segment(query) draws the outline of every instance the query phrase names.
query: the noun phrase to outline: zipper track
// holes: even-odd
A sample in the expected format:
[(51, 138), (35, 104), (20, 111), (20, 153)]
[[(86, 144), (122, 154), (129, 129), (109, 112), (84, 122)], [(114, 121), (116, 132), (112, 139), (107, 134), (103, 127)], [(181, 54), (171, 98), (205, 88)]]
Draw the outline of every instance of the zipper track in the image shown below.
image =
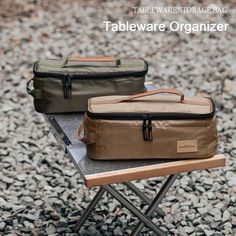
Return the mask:
[(152, 120), (175, 120), (196, 119), (203, 119), (212, 118), (215, 114), (215, 105), (212, 99), (210, 98), (212, 105), (212, 112), (204, 114), (190, 113), (185, 113), (171, 112), (145, 113), (123, 112), (105, 113), (96, 113), (88, 111), (85, 112), (88, 116), (88, 117), (97, 119), (114, 120), (142, 120), (146, 118), (150, 118)]
[(43, 77), (41, 78), (50, 77), (54, 77), (60, 79), (66, 76), (70, 75), (71, 79), (80, 79), (84, 78), (93, 79), (106, 79), (103, 77), (114, 78), (124, 76), (142, 76), (146, 74), (148, 70), (148, 65), (146, 61), (144, 59), (144, 62), (145, 66), (143, 71), (136, 71), (118, 72), (105, 72), (99, 73), (81, 74), (75, 74), (68, 72), (62, 73), (64, 72), (41, 72), (37, 71), (36, 67), (37, 63), (38, 62), (34, 63), (33, 70), (34, 75), (37, 77)]

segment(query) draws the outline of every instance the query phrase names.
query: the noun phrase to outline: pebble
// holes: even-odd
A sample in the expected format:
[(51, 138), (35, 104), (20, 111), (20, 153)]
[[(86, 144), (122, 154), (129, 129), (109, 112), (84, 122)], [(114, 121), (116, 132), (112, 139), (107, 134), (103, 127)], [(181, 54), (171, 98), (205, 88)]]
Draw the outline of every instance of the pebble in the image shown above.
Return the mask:
[(12, 178), (6, 177), (8, 176), (3, 176), (1, 179), (2, 181), (8, 184), (12, 184), (14, 181), (14, 179)]
[(25, 227), (33, 229), (35, 227), (34, 224), (28, 221), (24, 221), (24, 223)]
[(5, 226), (6, 226), (5, 222), (1, 221), (3, 222), (0, 222), (0, 231), (4, 231)]
[(22, 201), (26, 203), (32, 203), (34, 201), (31, 197), (27, 196), (26, 196), (22, 198)]
[(56, 229), (54, 225), (53, 224), (49, 224), (46, 228), (46, 233), (49, 235), (51, 235), (55, 233), (56, 231)]
[(41, 200), (38, 200), (34, 201), (34, 203), (35, 206), (39, 206), (43, 205), (43, 201)]
[(222, 221), (225, 222), (226, 222), (230, 220), (231, 214), (230, 215), (229, 211), (225, 210), (223, 213)]
[(118, 227), (114, 229), (114, 235), (117, 236), (122, 236), (123, 234), (120, 228), (121, 227)]

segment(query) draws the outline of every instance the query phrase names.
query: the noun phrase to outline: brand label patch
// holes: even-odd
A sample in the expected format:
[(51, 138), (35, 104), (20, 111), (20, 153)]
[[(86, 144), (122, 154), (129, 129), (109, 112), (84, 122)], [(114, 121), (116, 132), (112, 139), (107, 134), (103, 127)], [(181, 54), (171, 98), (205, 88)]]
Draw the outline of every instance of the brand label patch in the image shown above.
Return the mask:
[(197, 152), (198, 150), (197, 140), (180, 140), (182, 141), (177, 141), (177, 153), (182, 153), (193, 152)]

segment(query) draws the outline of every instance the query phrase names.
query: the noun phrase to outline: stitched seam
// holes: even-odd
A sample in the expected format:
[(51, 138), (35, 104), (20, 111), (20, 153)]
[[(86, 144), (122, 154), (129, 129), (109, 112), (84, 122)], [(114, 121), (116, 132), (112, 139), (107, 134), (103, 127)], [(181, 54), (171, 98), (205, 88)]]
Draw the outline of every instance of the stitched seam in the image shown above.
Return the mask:
[(98, 136), (98, 123), (99, 122), (95, 121), (95, 128), (96, 130), (95, 135), (96, 149), (96, 150), (98, 157), (100, 153), (99, 152), (100, 150), (99, 149)]
[[(206, 140), (208, 140), (208, 123), (206, 120)], [(206, 146), (207, 144), (207, 155), (209, 155), (209, 142), (207, 142)]]

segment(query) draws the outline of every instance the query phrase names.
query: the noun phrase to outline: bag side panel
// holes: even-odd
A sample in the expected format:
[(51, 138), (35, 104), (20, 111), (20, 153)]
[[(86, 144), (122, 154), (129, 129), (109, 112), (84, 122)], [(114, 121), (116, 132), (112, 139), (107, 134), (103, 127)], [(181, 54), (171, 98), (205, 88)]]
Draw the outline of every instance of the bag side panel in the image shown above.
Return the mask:
[(85, 111), (87, 108), (87, 101), (90, 97), (119, 94), (120, 95), (125, 95), (137, 93), (144, 91), (144, 77), (129, 77), (123, 78), (99, 79), (72, 79), (72, 94), (71, 98), (64, 98), (62, 82), (61, 79), (51, 78), (35, 78), (34, 83), (34, 87), (40, 89), (42, 93), (43, 97), (42, 99), (35, 99), (35, 108), (38, 112), (49, 113), (68, 112), (72, 112)]
[(89, 157), (95, 159), (120, 159), (118, 160), (127, 159), (180, 159), (201, 158), (205, 158), (215, 155), (217, 141), (216, 138), (215, 119), (208, 119), (206, 120), (176, 120), (156, 121), (152, 121), (152, 125), (153, 141), (149, 142), (143, 140), (142, 127), (142, 121), (119, 121), (97, 120), (97, 137), (96, 142), (97, 150), (93, 152), (91, 151), (89, 146), (87, 146)]

